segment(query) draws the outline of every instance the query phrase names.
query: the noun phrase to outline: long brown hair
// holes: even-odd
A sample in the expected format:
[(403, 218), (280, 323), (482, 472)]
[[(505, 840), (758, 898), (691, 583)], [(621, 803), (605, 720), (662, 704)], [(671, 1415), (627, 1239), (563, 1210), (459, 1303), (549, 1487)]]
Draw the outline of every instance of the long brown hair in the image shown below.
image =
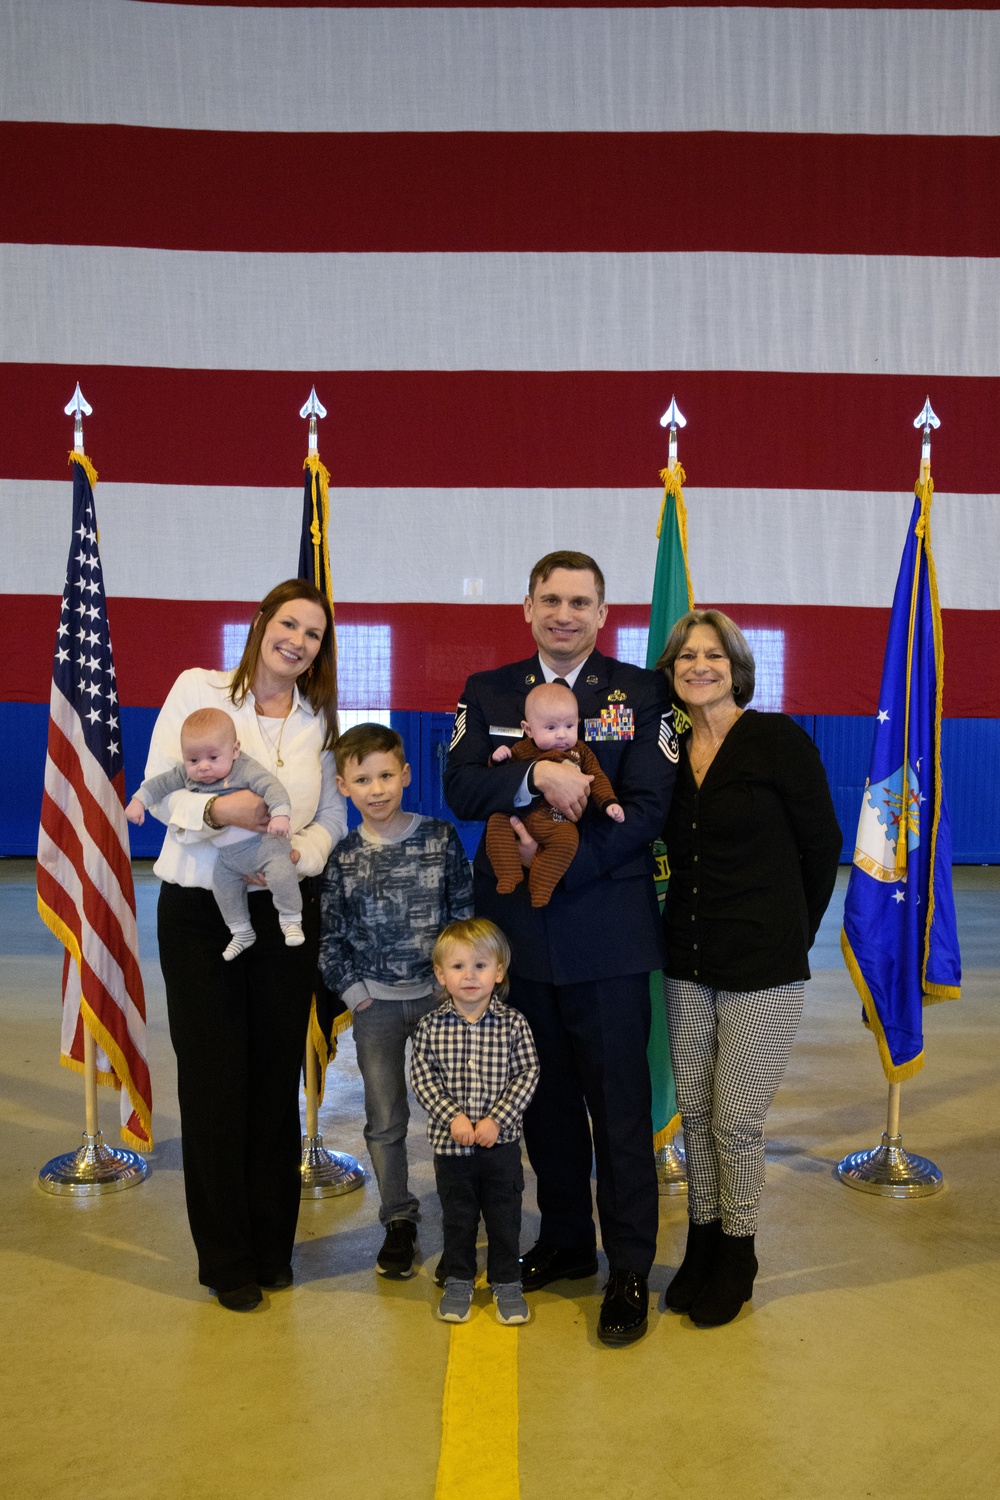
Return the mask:
[(323, 610), (326, 624), (319, 650), (310, 667), (297, 678), (296, 685), (315, 713), (322, 713), (327, 723), (323, 749), (332, 749), (338, 735), (336, 658), (333, 613), (327, 597), (311, 583), (302, 579), (290, 579), (274, 587), (261, 603), (252, 621), (241, 659), (234, 672), (230, 690), (230, 700), (239, 708), (244, 702), (260, 664), (261, 648), (264, 631), (277, 612), (295, 600), (301, 599), (317, 605)]

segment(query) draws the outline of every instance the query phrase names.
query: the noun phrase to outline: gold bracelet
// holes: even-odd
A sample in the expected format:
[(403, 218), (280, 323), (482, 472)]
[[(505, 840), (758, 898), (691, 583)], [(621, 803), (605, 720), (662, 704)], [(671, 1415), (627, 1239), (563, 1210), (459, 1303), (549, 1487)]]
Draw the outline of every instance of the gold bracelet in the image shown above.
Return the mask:
[(218, 797), (218, 793), (209, 797), (206, 801), (203, 812), (203, 822), (211, 829), (215, 831), (221, 831), (224, 825), (219, 824), (212, 818), (212, 808)]

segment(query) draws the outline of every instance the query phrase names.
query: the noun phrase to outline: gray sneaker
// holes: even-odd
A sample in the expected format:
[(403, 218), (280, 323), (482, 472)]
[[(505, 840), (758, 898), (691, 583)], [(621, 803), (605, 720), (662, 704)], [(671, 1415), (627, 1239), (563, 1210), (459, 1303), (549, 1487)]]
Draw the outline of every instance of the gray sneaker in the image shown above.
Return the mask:
[(496, 1307), (497, 1321), (505, 1325), (516, 1325), (528, 1322), (530, 1314), (528, 1305), (522, 1293), (521, 1282), (499, 1283), (493, 1285), (493, 1296)]
[(463, 1323), (468, 1321), (471, 1315), (471, 1309), (474, 1290), (474, 1281), (448, 1277), (445, 1282), (444, 1289), (438, 1308), (438, 1315), (441, 1320), (454, 1323)]

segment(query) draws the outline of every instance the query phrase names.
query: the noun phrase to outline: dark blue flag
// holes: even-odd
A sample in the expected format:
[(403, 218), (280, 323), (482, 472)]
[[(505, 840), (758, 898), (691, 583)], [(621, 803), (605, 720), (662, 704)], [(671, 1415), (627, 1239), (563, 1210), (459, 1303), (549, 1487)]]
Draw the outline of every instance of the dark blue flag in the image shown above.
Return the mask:
[(305, 472), (302, 522), (297, 576), (314, 584), (333, 603), (329, 558), (329, 500), (328, 495), (329, 473), (319, 459), (318, 454), (310, 453), (304, 464)]
[[(312, 583), (325, 594), (333, 610), (333, 600), (329, 558), (329, 473), (316, 453), (310, 453), (304, 463), (305, 475), (298, 569), (297, 576)], [(336, 1053), (336, 1036), (350, 1024), (351, 1015), (338, 993), (329, 989), (318, 968), (314, 977), (314, 1002), (310, 1019), (310, 1036), (319, 1063), (319, 1100), (323, 1097), (326, 1067)], [(336, 639), (334, 651), (336, 661)]]
[(960, 996), (961, 966), (951, 879), (951, 834), (940, 764), (943, 664), (941, 618), (930, 538), (930, 511), (933, 486), (929, 478), (919, 486), (898, 576), (889, 627), (870, 766), (859, 821), (854, 858), (845, 903), (841, 950), (864, 1005), (866, 1023), (875, 1032), (885, 1073), (891, 1083), (911, 1077), (923, 1067), (923, 1004)]

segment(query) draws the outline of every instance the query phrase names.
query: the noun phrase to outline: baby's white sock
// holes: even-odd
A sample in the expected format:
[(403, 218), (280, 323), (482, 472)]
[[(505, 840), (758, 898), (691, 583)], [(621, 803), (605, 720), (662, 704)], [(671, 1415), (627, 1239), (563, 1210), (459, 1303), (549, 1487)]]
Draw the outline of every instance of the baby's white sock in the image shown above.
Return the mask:
[(294, 916), (279, 915), (279, 923), (283, 933), (286, 946), (299, 946), (306, 942), (300, 919)]
[(256, 934), (250, 925), (233, 929), (231, 939), (223, 954), (224, 960), (228, 962), (234, 959), (256, 941)]

